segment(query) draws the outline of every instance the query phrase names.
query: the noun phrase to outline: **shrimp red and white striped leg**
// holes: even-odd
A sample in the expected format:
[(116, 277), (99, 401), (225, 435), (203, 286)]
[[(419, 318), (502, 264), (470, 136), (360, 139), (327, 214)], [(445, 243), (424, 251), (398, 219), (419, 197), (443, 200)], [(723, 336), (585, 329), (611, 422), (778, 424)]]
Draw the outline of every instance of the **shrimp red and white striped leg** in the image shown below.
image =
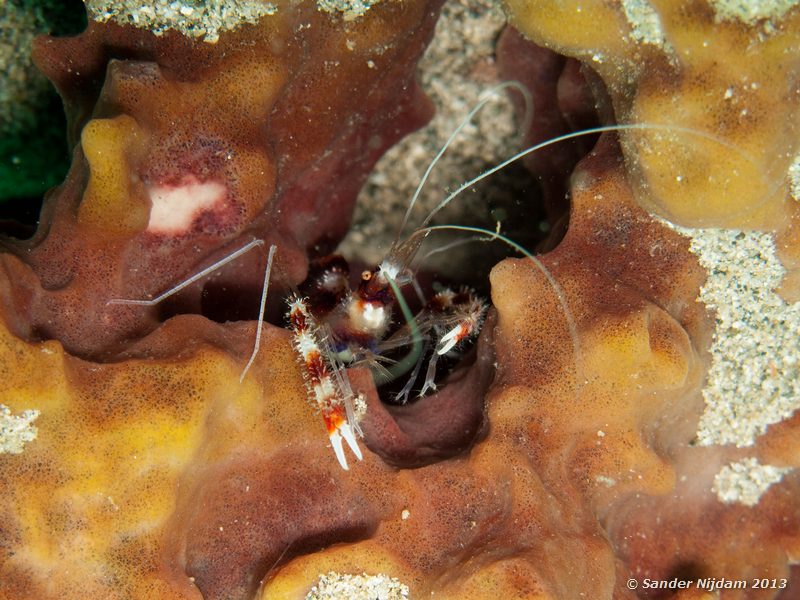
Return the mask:
[(292, 295), (289, 299), (289, 319), (294, 336), (294, 346), (302, 360), (304, 378), (310, 397), (313, 397), (322, 415), (335, 454), (342, 468), (348, 471), (348, 465), (342, 442), (343, 438), (359, 461), (363, 459), (362, 454), (356, 439), (357, 423), (351, 423), (353, 412), (348, 403), (353, 404), (352, 391), (343, 389), (333, 371), (339, 367), (329, 363), (330, 352), (325, 352), (321, 329), (309, 311), (305, 299)]
[(424, 396), (427, 392), (436, 390), (435, 376), (438, 357), (446, 354), (456, 347), (460, 342), (475, 336), (479, 333), (488, 308), (487, 303), (468, 288), (464, 288), (457, 293), (448, 288), (434, 295), (428, 303), (427, 310), (433, 323), (433, 327), (439, 335), (435, 350), (430, 357), (424, 383), (419, 393), (420, 398)]
[(487, 304), (470, 289), (462, 289), (459, 293), (455, 293), (448, 289), (434, 297), (434, 301), (439, 302), (443, 310), (451, 314), (452, 327), (439, 340), (436, 351), (438, 355), (446, 354), (462, 341), (471, 337), (479, 332), (487, 310)]

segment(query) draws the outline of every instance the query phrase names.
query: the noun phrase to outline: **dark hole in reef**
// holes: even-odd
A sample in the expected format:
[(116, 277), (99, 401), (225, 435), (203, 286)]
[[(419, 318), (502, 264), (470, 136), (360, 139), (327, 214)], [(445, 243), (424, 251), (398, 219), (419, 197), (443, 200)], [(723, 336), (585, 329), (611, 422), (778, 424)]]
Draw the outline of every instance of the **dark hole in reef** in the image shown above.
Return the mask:
[[(456, 229), (436, 232), (428, 237), (417, 257), (422, 264), (419, 278), (424, 281), (426, 274), (435, 273), (437, 279), (456, 289), (466, 285), (488, 301), (491, 293), (488, 276), (493, 266), (506, 257), (524, 257), (519, 251), (500, 239), (492, 239), (491, 233), (495, 231), (535, 255), (551, 251), (560, 243), (568, 229), (571, 200), (569, 192), (569, 179), (576, 163), (591, 150), (599, 138), (599, 134), (588, 134), (571, 140), (566, 140), (544, 150), (562, 157), (573, 157), (570, 168), (538, 177), (532, 174), (519, 159), (462, 192), (462, 197), (456, 197), (433, 221), (434, 226), (455, 224), (487, 230), (487, 234)], [(440, 382), (456, 369), (469, 368), (475, 354), (468, 347), (457, 357), (443, 357), (437, 364), (436, 383)], [(408, 381), (406, 376), (379, 388), (382, 401), (392, 404), (392, 400)], [(427, 356), (412, 390), (420, 390), (425, 380)], [(597, 115), (587, 115), (584, 127), (597, 126)], [(388, 358), (401, 358), (403, 352), (389, 353)], [(483, 173), (496, 166), (488, 163), (483, 168)], [(416, 397), (413, 392), (408, 399), (412, 400)]]
[[(246, 320), (253, 320), (257, 318), (262, 290), (254, 286), (220, 285), (209, 283), (203, 287), (201, 314), (212, 320), (219, 322)], [(276, 307), (277, 302), (271, 301), (269, 307)], [(264, 320), (270, 321), (268, 314)]]
[(83, 31), (87, 26), (87, 16), (83, 0), (16, 0), (17, 3), (35, 8), (40, 11), (49, 29), (50, 34), (56, 36), (64, 36), (75, 35)]
[[(421, 399), (419, 394), (425, 382), (427, 368), (434, 350), (431, 343), (420, 359), (421, 366), (415, 377), (412, 372), (407, 373), (390, 382), (379, 387), (378, 392), (383, 403), (391, 405), (403, 405), (396, 399), (411, 377), (414, 377), (411, 390), (407, 397), (407, 404), (411, 404)], [(447, 355), (438, 357), (434, 380), (438, 390), (449, 376), (456, 375), (463, 369), (467, 369), (474, 365), (476, 358), (475, 337), (461, 344), (459, 348)], [(386, 357), (392, 359), (401, 359), (410, 347), (406, 347), (402, 350), (387, 353)], [(428, 391), (427, 396), (434, 392)]]
[[(541, 187), (538, 180), (520, 162), (515, 162), (463, 192), (433, 219), (433, 225), (478, 227), (494, 233), (499, 226), (499, 233), (535, 254), (542, 245), (555, 247), (567, 229), (554, 229), (544, 209)], [(522, 255), (512, 247), (498, 239), (490, 241), (491, 235), (453, 229), (436, 231), (429, 235), (417, 256), (422, 270), (436, 273), (456, 287), (467, 285), (486, 298), (489, 294), (488, 275), (494, 265), (504, 258)], [(565, 201), (562, 214), (567, 218), (569, 205)], [(495, 165), (487, 164), (482, 171), (490, 169)]]
[[(194, 296), (178, 294), (163, 301), (159, 306), (159, 320), (163, 322), (172, 317), (182, 314), (198, 313), (210, 320), (220, 323), (235, 321), (257, 320), (259, 312), (262, 290), (260, 285), (235, 284), (229, 281), (221, 284), (212, 279), (203, 284), (199, 308), (194, 301)], [(271, 283), (268, 295), (264, 321), (274, 325), (285, 327), (285, 290), (280, 289), (278, 284)]]
[[(499, 228), (500, 233), (533, 254), (554, 248), (565, 234), (569, 211), (569, 199), (565, 196), (556, 213), (555, 223), (545, 209), (540, 182), (519, 162), (515, 162), (463, 192), (467, 198), (456, 197), (434, 220), (435, 225), (457, 224), (487, 230), (487, 234), (457, 229), (437, 231), (429, 236), (417, 256), (417, 277), (426, 299), (447, 286), (455, 292), (466, 285), (489, 304), (490, 298), (489, 272), (496, 264), (506, 257), (523, 257), (516, 249), (498, 239), (491, 240), (491, 234)], [(451, 355), (439, 357), (436, 366), (435, 383), (439, 385), (458, 370), (471, 368), (475, 360), (475, 337), (457, 347)], [(437, 339), (431, 338), (408, 397), (409, 404), (415, 402), (425, 382), (427, 367)], [(395, 399), (413, 375), (411, 371), (378, 388), (381, 400), (390, 405), (398, 404)], [(403, 291), (414, 313), (422, 307), (413, 290), (409, 287)], [(386, 353), (386, 359), (401, 360), (409, 351), (410, 345)], [(403, 327), (404, 321), (399, 308), (395, 308), (395, 328)], [(495, 165), (484, 165), (484, 172)]]

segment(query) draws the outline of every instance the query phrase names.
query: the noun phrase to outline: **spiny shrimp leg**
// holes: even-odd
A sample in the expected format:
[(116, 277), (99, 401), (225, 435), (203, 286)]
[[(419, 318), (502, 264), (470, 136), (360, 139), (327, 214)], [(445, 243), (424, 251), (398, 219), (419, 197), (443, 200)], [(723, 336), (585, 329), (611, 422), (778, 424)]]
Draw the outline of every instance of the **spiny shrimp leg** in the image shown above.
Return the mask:
[(455, 325), (440, 338), (436, 354), (443, 355), (451, 350), (463, 340), (477, 333), (480, 329), (488, 306), (470, 290), (466, 289), (457, 294), (447, 290), (436, 297), (443, 296), (442, 301), (446, 302), (445, 307), (452, 315), (449, 321), (456, 320)]
[(347, 404), (353, 401), (337, 383), (337, 378), (333, 377), (332, 371), (335, 367), (331, 365), (323, 350), (323, 343), (320, 338), (321, 332), (320, 328), (309, 311), (305, 300), (296, 295), (289, 298), (289, 318), (294, 335), (294, 345), (303, 360), (303, 375), (309, 394), (315, 401), (321, 412), (333, 449), (341, 467), (345, 470), (349, 469), (342, 442), (343, 438), (359, 461), (363, 458), (354, 433), (357, 425), (349, 420), (352, 412)]
[(264, 277), (260, 302), (256, 334), (253, 350), (249, 359), (241, 374), (239, 379), (241, 383), (254, 361), (260, 348), (260, 344), (265, 311), (266, 300), (269, 287), (270, 276), (274, 258), (277, 248), (274, 244), (270, 246)]
[(438, 340), (437, 347), (430, 357), (424, 383), (418, 396), (423, 397), (428, 390), (432, 391), (436, 389), (435, 379), (438, 357), (447, 353), (463, 340), (473, 336), (479, 332), (488, 307), (486, 303), (478, 297), (469, 289), (463, 289), (457, 294), (448, 288), (432, 297), (426, 310), (434, 324), (437, 320), (441, 323), (433, 328), (438, 332), (447, 327), (451, 327)]
[(402, 389), (395, 398), (395, 402), (402, 404), (406, 404), (408, 401), (408, 397), (421, 369), (424, 357), (430, 347), (428, 340), (425, 340), (422, 351), (420, 354), (416, 364), (410, 376)]
[[(264, 245), (264, 241), (260, 239), (254, 239), (238, 250), (214, 263), (177, 285), (164, 292), (155, 298), (148, 300), (116, 299), (110, 299), (105, 303), (108, 305), (115, 304), (126, 305), (149, 306), (154, 306), (188, 286), (244, 254), (255, 247)], [(271, 246), (271, 253), (275, 246)]]
[[(265, 242), (260, 239), (254, 239), (239, 249), (202, 270), (179, 284), (150, 300), (111, 299), (106, 302), (107, 306), (113, 304), (143, 306), (154, 306), (164, 300), (244, 254), (257, 246), (263, 246)], [(258, 324), (254, 346), (252, 353), (240, 376), (240, 383), (253, 363), (260, 348), (261, 333), (272, 265), (277, 248), (274, 244), (270, 246), (265, 272), (258, 318)]]

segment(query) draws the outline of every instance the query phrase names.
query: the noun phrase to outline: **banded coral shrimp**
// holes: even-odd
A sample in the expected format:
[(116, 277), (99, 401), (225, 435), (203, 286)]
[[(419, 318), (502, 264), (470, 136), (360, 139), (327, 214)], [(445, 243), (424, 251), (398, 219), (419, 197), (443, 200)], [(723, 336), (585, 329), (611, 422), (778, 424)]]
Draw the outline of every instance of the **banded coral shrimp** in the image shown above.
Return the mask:
[[(455, 130), (428, 167), (411, 201), (396, 240), (383, 262), (373, 269), (364, 271), (356, 289), (351, 292), (347, 264), (341, 257), (328, 257), (312, 263), (307, 280), (290, 297), (288, 319), (312, 403), (320, 409), (336, 455), (343, 468), (348, 468), (343, 448), (343, 439), (360, 460), (361, 456), (356, 437), (360, 433), (354, 408), (355, 396), (351, 389), (344, 366), (369, 366), (380, 385), (411, 375), (397, 395), (397, 403), (405, 403), (418, 376), (425, 356), (431, 351), (421, 394), (436, 388), (435, 380), (438, 357), (449, 354), (460, 343), (477, 335), (488, 305), (470, 290), (442, 290), (427, 301), (409, 268), (424, 236), (415, 232), (404, 238), (403, 233), (418, 197), (432, 169), (458, 134), (481, 108), (507, 88), (515, 88), (524, 95), (528, 93), (518, 82), (506, 82), (488, 91)], [(255, 248), (266, 245), (263, 240), (254, 239), (151, 300), (111, 299), (108, 304), (154, 306)], [(272, 265), (278, 248), (273, 245), (269, 249), (263, 284), (258, 320), (263, 323)], [(416, 290), (422, 309), (414, 315), (399, 288), (411, 284)], [(241, 374), (242, 380), (256, 358), (260, 344), (261, 330), (259, 326), (251, 356)], [(406, 325), (393, 323), (392, 309), (396, 302)], [(386, 356), (387, 352), (398, 351), (406, 345), (411, 349), (396, 360)], [(526, 102), (530, 110), (530, 98), (526, 96)]]
[[(645, 124), (612, 125), (592, 128), (559, 136), (525, 149), (460, 186), (441, 201), (409, 235), (403, 235), (417, 200), (430, 172), (455, 136), (493, 96), (510, 87), (524, 92), (524, 88), (516, 82), (506, 82), (487, 91), (483, 99), (472, 109), (431, 162), (408, 206), (396, 239), (383, 261), (373, 268), (364, 270), (356, 288), (351, 290), (347, 263), (340, 256), (329, 256), (312, 263), (307, 281), (289, 296), (287, 318), (311, 403), (320, 410), (334, 452), (342, 468), (348, 470), (344, 442), (360, 461), (363, 456), (357, 440), (361, 434), (358, 411), (359, 398), (352, 389), (347, 372), (347, 367), (368, 366), (378, 387), (406, 379), (394, 400), (405, 404), (421, 376), (418, 394), (422, 396), (437, 388), (437, 365), (440, 357), (450, 354), (456, 347), (478, 336), (489, 304), (470, 289), (455, 291), (446, 288), (427, 299), (416, 278), (413, 263), (424, 239), (434, 232), (452, 230), (474, 234), (481, 241), (501, 241), (530, 260), (542, 274), (558, 299), (572, 341), (577, 383), (581, 381), (582, 361), (577, 325), (560, 285), (543, 263), (527, 250), (501, 233), (499, 224), (495, 231), (469, 225), (430, 225), (435, 215), (466, 190), (510, 164), (536, 151), (576, 137), (608, 132), (640, 129), (680, 131), (719, 141), (715, 136), (671, 125)], [(113, 299), (108, 303), (152, 306), (253, 249), (266, 245), (263, 240), (255, 239), (152, 300)], [(263, 322), (274, 257), (279, 249), (273, 244), (269, 249), (262, 290), (258, 321)], [(261, 331), (259, 325), (251, 355), (240, 376), (242, 381), (259, 353)], [(410, 287), (417, 295), (420, 308), (414, 313), (402, 291)], [(402, 315), (402, 320), (394, 319), (395, 305)]]

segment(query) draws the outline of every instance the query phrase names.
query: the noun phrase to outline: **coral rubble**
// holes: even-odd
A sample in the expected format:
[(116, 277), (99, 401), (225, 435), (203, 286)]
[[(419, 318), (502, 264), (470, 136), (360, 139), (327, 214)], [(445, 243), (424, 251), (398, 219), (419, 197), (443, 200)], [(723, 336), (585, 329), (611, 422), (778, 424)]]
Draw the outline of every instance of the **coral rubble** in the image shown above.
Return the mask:
[[(167, 308), (109, 305), (110, 298), (150, 298), (254, 237), (278, 246), (274, 296), (303, 280), (311, 256), (329, 251), (345, 233), (357, 191), (382, 151), (429, 116), (429, 105), (414, 82), (414, 67), (433, 29), (439, 2), (275, 2), (265, 16), (216, 30), (217, 40), (198, 39), (159, 23), (156, 32), (98, 17), (80, 37), (39, 40), (35, 59), (62, 92), (70, 119), (75, 162), (66, 181), (47, 198), (39, 233), (29, 241), (6, 240), (0, 273), (0, 438), (0, 470), (0, 600), (65, 598), (248, 599), (349, 597), (424, 598), (662, 598), (668, 591), (635, 588), (646, 580), (695, 582), (680, 598), (702, 598), (714, 581), (768, 579), (790, 583), (790, 566), (800, 558), (800, 414), (785, 397), (774, 417), (746, 426), (749, 447), (738, 448), (702, 416), (721, 350), (732, 337), (715, 290), (731, 256), (702, 250), (714, 241), (774, 267), (744, 283), (752, 304), (771, 302), (770, 327), (793, 318), (798, 241), (789, 170), (798, 153), (793, 64), (800, 13), (736, 21), (698, 0), (682, 11), (671, 2), (580, 3), (513, 0), (509, 7), (523, 35), (596, 68), (596, 76), (507, 30), (501, 39), (501, 69), (516, 68), (547, 107), (536, 121), (559, 132), (587, 118), (587, 89), (605, 82), (611, 101), (598, 116), (665, 127), (604, 134), (579, 163), (573, 150), (530, 161), (537, 175), (571, 171), (569, 227), (559, 245), (545, 255), (503, 260), (490, 273), (493, 306), (469, 364), (453, 369), (435, 394), (400, 408), (383, 404), (368, 369), (350, 368), (350, 382), (364, 400), (364, 460), (343, 473), (329, 449), (319, 417), (310, 409), (288, 330), (264, 323), (262, 349), (246, 379), (238, 380), (257, 328), (253, 321), (222, 322), (251, 315), (265, 262), (257, 251), (182, 292)], [(712, 55), (742, 47), (737, 81)], [(746, 242), (774, 238), (784, 267), (766, 249), (757, 257)], [(766, 589), (722, 594), (726, 598), (772, 598), (779, 589)], [(792, 372), (790, 338), (773, 348)], [(739, 234), (697, 225), (762, 229)], [(545, 59), (533, 66), (526, 51)]]

